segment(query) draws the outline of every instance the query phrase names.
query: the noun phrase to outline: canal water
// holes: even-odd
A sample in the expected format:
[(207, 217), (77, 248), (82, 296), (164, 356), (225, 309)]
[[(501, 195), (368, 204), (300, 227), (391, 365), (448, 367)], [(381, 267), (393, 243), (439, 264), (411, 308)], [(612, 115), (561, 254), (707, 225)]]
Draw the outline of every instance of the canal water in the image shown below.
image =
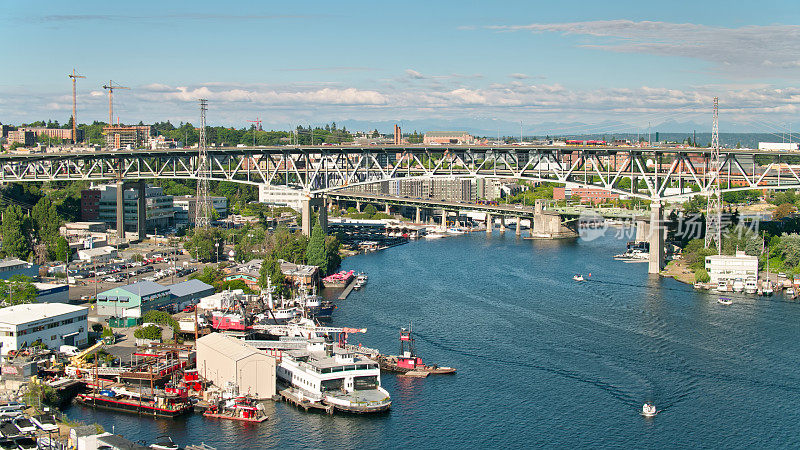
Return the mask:
[[(368, 285), (338, 304), (333, 324), (369, 329), (365, 335), (351, 335), (350, 342), (397, 353), (399, 328), (413, 323), (418, 354), (427, 362), (458, 367), (458, 375), (406, 380), (387, 373), (381, 377), (394, 402), (388, 414), (370, 417), (305, 413), (283, 403), (267, 403), (270, 420), (257, 426), (208, 420), (196, 415), (170, 422), (71, 407), (66, 412), (71, 419), (98, 423), (133, 440), (152, 440), (167, 433), (180, 445), (203, 442), (218, 448), (304, 447), (309, 448), (466, 448), (551, 446), (566, 447), (800, 447), (800, 410), (795, 403), (800, 392), (800, 303), (780, 299), (735, 298), (732, 306), (719, 305), (714, 295), (700, 294), (674, 280), (648, 276), (646, 264), (627, 264), (610, 258), (624, 249), (624, 242), (609, 234), (598, 239), (569, 241), (531, 241), (496, 232), (490, 236), (480, 233), (430, 241), (417, 241), (381, 252), (347, 258), (343, 267), (369, 273)], [(639, 415), (645, 400), (654, 402), (661, 412), (652, 420)], [(590, 277), (582, 284), (571, 279), (576, 272)]]

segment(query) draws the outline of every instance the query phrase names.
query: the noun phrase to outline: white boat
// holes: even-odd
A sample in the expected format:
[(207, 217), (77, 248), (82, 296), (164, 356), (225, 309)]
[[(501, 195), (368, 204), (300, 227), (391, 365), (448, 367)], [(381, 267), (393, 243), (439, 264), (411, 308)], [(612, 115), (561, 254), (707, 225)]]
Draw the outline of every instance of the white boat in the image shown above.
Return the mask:
[(732, 300), (729, 298), (724, 297), (720, 297), (719, 299), (718, 297), (718, 303), (722, 304), (723, 305), (730, 305), (732, 304)]
[(426, 234), (425, 237), (427, 239), (441, 239), (441, 238), (445, 237), (445, 235), (437, 233), (428, 233), (430, 234)]
[(585, 281), (584, 277), (581, 275), (578, 274), (574, 275), (572, 279), (575, 281), (580, 281), (578, 282)]
[(756, 293), (758, 289), (758, 285), (757, 281), (754, 277), (750, 277), (745, 280), (744, 292), (750, 294), (754, 294)]
[(794, 288), (790, 287), (786, 289), (785, 294), (787, 297), (791, 298), (795, 298), (796, 296), (796, 294)]
[(448, 234), (458, 235), (465, 234), (466, 232), (458, 228), (448, 228), (447, 231)]
[(284, 351), (276, 372), (279, 379), (301, 393), (303, 398), (331, 406), (337, 410), (354, 413), (374, 413), (388, 410), (392, 402), (389, 393), (381, 385), (379, 363), (369, 359), (324, 338), (312, 336), (306, 340), (305, 348)]
[(40, 429), (46, 432), (53, 431), (57, 431), (59, 428), (54, 416), (51, 414), (44, 413), (44, 414), (35, 415), (30, 418), (31, 422), (35, 425)]
[(728, 280), (719, 280), (718, 283), (716, 290), (718, 292), (728, 292), (730, 291), (730, 287), (727, 281)]
[(766, 281), (765, 283), (764, 281), (762, 288), (762, 292), (764, 296), (769, 296), (773, 295), (774, 292), (772, 284), (770, 281)]
[(740, 278), (736, 278), (734, 281), (733, 286), (733, 291), (739, 293), (744, 291), (745, 285), (744, 281)]
[(641, 415), (645, 417), (654, 417), (658, 412), (656, 409), (655, 405), (648, 402), (643, 405)]

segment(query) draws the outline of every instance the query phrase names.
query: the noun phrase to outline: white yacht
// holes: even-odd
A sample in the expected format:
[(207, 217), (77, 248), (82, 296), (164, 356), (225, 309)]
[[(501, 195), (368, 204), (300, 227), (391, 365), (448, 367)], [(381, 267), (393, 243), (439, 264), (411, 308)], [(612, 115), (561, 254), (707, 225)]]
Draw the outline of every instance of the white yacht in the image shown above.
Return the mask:
[(755, 294), (758, 290), (758, 286), (757, 281), (754, 277), (750, 277), (745, 280), (744, 292), (750, 294)]
[(307, 339), (305, 348), (294, 349), (285, 351), (277, 368), (277, 377), (285, 383), (300, 391), (304, 398), (329, 405), (338, 410), (353, 413), (372, 413), (385, 411), (390, 408), (391, 400), (389, 393), (381, 387), (379, 363), (357, 354), (323, 338), (313, 336)]
[(734, 281), (733, 286), (733, 291), (739, 293), (743, 291), (745, 287), (745, 285), (744, 281), (740, 278), (736, 278)]

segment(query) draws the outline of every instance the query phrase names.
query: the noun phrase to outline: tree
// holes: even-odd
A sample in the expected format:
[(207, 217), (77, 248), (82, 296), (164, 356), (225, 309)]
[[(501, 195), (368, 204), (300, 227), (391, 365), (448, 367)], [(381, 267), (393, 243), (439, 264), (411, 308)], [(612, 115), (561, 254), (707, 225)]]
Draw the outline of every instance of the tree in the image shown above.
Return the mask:
[(321, 273), (327, 273), (327, 261), (325, 243), (325, 234), (318, 221), (313, 226), (311, 237), (306, 250), (306, 257), (308, 264), (318, 266)]
[(7, 254), (26, 260), (31, 252), (31, 245), (29, 232), (29, 220), (23, 217), (21, 207), (16, 205), (10, 205), (3, 214), (2, 221), (3, 248)]
[(38, 296), (38, 291), (35, 286), (31, 283), (31, 278), (21, 275), (13, 275), (8, 281), (0, 280), (0, 295), (4, 306), (8, 306), (22, 304), (26, 304), (35, 302)]
[(141, 327), (135, 330), (134, 336), (138, 339), (160, 340), (162, 337), (162, 329), (156, 325), (150, 324), (149, 325)]
[(776, 220), (791, 216), (795, 212), (796, 208), (790, 203), (781, 203), (772, 213), (772, 218)]
[(264, 290), (271, 286), (275, 289), (275, 293), (279, 295), (283, 295), (286, 289), (285, 284), (285, 277), (280, 269), (280, 265), (277, 260), (273, 258), (263, 260), (259, 275), (259, 286)]
[(710, 277), (708, 273), (705, 268), (700, 268), (695, 271), (695, 281), (702, 283), (706, 283), (710, 281)]
[(327, 270), (323, 274), (328, 275), (338, 269), (341, 263), (341, 257), (339, 254), (341, 244), (339, 240), (336, 236), (328, 236), (325, 238), (326, 266)]
[(68, 263), (71, 255), (71, 250), (68, 242), (63, 236), (59, 236), (56, 243), (56, 247), (55, 251), (56, 259), (63, 262)]
[(368, 204), (364, 209), (363, 213), (368, 216), (373, 216), (376, 212), (377, 214), (377, 210), (375, 206), (371, 204)]
[(195, 228), (189, 238), (184, 245), (185, 249), (202, 261), (217, 261), (221, 259), (224, 252), (224, 241), (222, 231), (217, 228)]

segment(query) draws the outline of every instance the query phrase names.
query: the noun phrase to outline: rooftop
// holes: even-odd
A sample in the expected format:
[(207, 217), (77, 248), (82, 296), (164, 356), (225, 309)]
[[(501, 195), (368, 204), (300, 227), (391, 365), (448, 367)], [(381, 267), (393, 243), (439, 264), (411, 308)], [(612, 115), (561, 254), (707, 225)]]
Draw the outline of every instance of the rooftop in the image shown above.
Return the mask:
[(221, 354), (232, 360), (237, 361), (255, 354), (258, 355), (265, 355), (263, 352), (245, 343), (243, 340), (219, 333), (212, 333), (198, 339), (198, 344), (204, 344), (208, 346)]
[(169, 288), (154, 282), (150, 281), (142, 281), (120, 287), (120, 289), (124, 290), (139, 297), (151, 295), (169, 290)]
[(83, 252), (84, 255), (92, 257), (93, 256), (101, 256), (111, 254), (116, 249), (111, 246), (104, 246), (96, 248), (88, 249), (82, 249), (78, 251)]
[(209, 289), (213, 289), (213, 287), (199, 280), (195, 279), (191, 279), (183, 282), (178, 283), (168, 286), (172, 294), (178, 297), (189, 295), (208, 290)]
[(35, 303), (29, 304), (14, 305), (0, 309), (0, 323), (17, 325), (76, 312), (88, 312), (88, 308), (61, 303)]
[(425, 133), (425, 136), (430, 137), (441, 137), (462, 136), (469, 134), (465, 131), (430, 131)]
[(13, 258), (9, 258), (1, 260), (0, 261), (0, 268), (12, 267), (16, 267), (22, 265), (27, 265), (28, 263), (19, 259)]

